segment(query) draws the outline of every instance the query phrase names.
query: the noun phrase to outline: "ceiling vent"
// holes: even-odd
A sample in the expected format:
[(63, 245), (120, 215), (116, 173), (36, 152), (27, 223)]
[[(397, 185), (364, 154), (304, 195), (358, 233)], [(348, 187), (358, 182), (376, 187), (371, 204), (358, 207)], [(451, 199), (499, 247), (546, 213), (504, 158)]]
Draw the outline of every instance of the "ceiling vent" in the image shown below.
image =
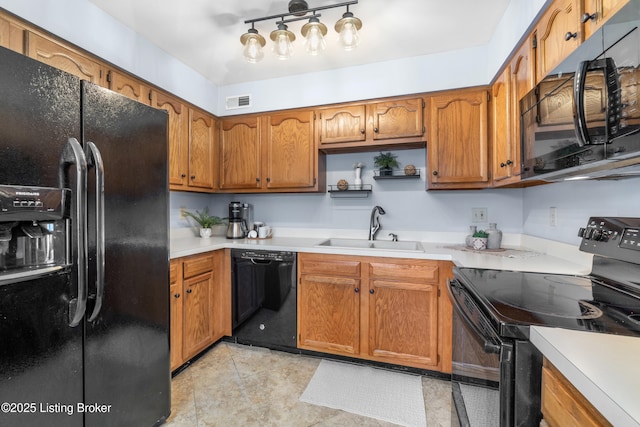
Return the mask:
[(226, 109), (229, 110), (235, 109), (246, 108), (251, 107), (251, 95), (240, 95), (236, 96), (226, 97)]

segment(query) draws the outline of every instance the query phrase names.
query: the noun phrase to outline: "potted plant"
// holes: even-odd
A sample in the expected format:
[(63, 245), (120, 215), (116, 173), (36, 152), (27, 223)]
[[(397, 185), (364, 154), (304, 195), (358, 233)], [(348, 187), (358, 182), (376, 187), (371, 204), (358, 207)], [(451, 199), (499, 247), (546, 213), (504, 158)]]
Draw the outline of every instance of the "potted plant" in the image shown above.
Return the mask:
[(192, 218), (199, 224), (200, 228), (200, 236), (204, 238), (209, 238), (212, 234), (212, 227), (219, 225), (224, 225), (224, 219), (216, 216), (209, 215), (207, 207), (202, 212), (197, 210), (196, 209), (195, 213), (184, 210), (183, 213), (184, 215)]
[(390, 152), (384, 153), (380, 152), (380, 154), (374, 157), (374, 162), (377, 167), (379, 167), (379, 171), (381, 176), (385, 176), (392, 175), (393, 169), (399, 166), (399, 164), (395, 157), (398, 157)]
[(488, 233), (483, 230), (479, 230), (474, 233), (473, 232), (472, 241), (472, 245), (473, 249), (478, 250), (485, 250), (487, 247), (487, 243)]

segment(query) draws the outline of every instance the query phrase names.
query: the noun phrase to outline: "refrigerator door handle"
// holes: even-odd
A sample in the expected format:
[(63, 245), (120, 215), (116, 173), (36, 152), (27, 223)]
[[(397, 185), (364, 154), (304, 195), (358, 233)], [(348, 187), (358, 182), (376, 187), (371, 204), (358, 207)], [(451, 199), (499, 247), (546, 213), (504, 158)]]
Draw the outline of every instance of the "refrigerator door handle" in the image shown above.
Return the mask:
[(105, 225), (104, 202), (104, 164), (99, 150), (95, 144), (89, 141), (85, 143), (85, 153), (89, 168), (95, 168), (96, 179), (95, 198), (95, 218), (96, 224), (95, 228), (96, 236), (96, 298), (94, 307), (88, 321), (93, 321), (97, 318), (102, 306), (105, 283), (104, 277), (105, 257)]
[(86, 227), (87, 206), (86, 202), (87, 186), (86, 180), (87, 172), (87, 165), (85, 156), (81, 146), (75, 138), (69, 138), (68, 142), (63, 149), (59, 164), (59, 178), (61, 187), (68, 188), (70, 184), (68, 173), (68, 168), (75, 166), (75, 209), (72, 216), (76, 241), (74, 247), (75, 262), (77, 270), (77, 297), (72, 299), (69, 303), (70, 307), (69, 314), (70, 321), (69, 326), (74, 327), (79, 325), (86, 311), (87, 297), (87, 280), (88, 271), (87, 256), (88, 250), (87, 246)]

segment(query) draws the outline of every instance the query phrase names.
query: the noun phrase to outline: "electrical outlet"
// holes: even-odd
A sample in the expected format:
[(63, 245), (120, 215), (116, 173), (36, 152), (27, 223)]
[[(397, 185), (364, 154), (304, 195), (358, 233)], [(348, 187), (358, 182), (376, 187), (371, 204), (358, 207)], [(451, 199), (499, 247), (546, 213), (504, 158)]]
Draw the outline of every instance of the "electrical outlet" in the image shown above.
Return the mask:
[(556, 227), (557, 225), (557, 208), (555, 207), (550, 207), (549, 210), (549, 225), (553, 227)]
[(472, 208), (472, 222), (477, 223), (482, 223), (487, 222), (487, 218), (488, 216), (487, 212), (487, 208)]

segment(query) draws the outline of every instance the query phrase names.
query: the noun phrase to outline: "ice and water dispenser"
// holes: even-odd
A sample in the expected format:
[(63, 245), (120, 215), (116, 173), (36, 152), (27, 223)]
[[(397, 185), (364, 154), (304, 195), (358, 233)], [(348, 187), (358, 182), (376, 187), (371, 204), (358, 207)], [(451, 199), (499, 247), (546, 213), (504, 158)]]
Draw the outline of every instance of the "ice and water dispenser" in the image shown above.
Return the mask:
[(0, 185), (0, 282), (40, 269), (68, 265), (70, 258), (70, 222), (69, 218), (71, 195), (68, 189)]

